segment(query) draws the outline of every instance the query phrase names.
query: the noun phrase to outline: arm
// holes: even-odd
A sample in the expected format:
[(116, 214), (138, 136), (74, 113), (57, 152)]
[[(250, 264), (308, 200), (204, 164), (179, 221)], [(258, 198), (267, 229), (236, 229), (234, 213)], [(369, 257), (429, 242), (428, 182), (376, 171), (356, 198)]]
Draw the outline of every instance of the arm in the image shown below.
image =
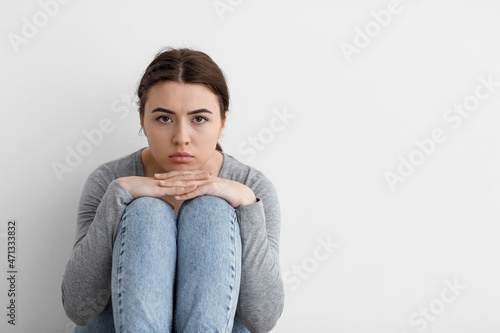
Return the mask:
[(208, 174), (204, 171), (190, 172), (173, 172), (169, 175), (177, 180), (176, 185), (169, 188), (163, 188), (158, 185), (158, 181), (151, 178), (138, 176), (126, 176), (115, 179), (114, 174), (105, 167), (101, 166), (90, 175), (86, 182), (80, 199), (75, 244), (70, 258), (65, 270), (61, 287), (63, 306), (68, 317), (79, 326), (86, 325), (102, 311), (109, 301), (111, 294), (111, 274), (113, 247), (117, 229), (126, 206), (136, 198), (144, 196), (158, 197), (167, 201), (169, 196), (186, 193), (195, 187), (190, 183), (208, 178)]
[(243, 324), (252, 332), (269, 332), (276, 324), (283, 310), (284, 304), (284, 289), (280, 271), (279, 254), (279, 244), (281, 217), (277, 193), (271, 182), (259, 172), (252, 183), (248, 184), (254, 191), (258, 201), (252, 204), (241, 206), (236, 209), (239, 223), (242, 242), (242, 272), (240, 292), (237, 310)]
[(130, 193), (110, 176), (106, 169), (101, 167), (95, 170), (86, 181), (79, 203), (76, 236), (72, 254), (67, 264), (61, 285), (63, 306), (68, 317), (75, 323), (80, 326), (86, 325), (100, 313), (108, 303), (111, 293), (111, 273), (113, 244), (116, 230), (126, 206), (134, 199)]

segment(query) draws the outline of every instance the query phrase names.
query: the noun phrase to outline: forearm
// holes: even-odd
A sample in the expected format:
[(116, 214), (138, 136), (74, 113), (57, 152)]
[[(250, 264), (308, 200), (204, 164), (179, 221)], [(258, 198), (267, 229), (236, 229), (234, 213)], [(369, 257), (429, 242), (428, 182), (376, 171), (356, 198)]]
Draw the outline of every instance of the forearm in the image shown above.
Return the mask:
[[(111, 271), (111, 256), (107, 255), (111, 250), (102, 245), (106, 243), (99, 234), (90, 229), (88, 234), (73, 251), (71, 258), (67, 264), (61, 287), (63, 304), (64, 309), (68, 317), (79, 326), (83, 326), (87, 324), (103, 310), (107, 303), (111, 294), (109, 283)], [(92, 249), (89, 249), (89, 239), (92, 238)]]
[(245, 326), (252, 332), (268, 332), (274, 327), (282, 312), (284, 304), (284, 290), (280, 272), (279, 257), (276, 245), (269, 241), (269, 236), (276, 237), (278, 235), (268, 235), (266, 227), (266, 222), (261, 201), (252, 205), (237, 208), (237, 212), (242, 240), (242, 273), (240, 291), (238, 303), (238, 314)]
[(69, 318), (77, 324), (83, 326), (103, 310), (110, 296), (110, 287), (113, 244), (116, 230), (127, 204), (134, 199), (118, 182), (111, 182), (96, 210), (94, 200), (98, 193), (88, 193), (83, 196), (79, 208), (76, 242), (70, 259), (67, 264), (61, 287), (64, 308)]

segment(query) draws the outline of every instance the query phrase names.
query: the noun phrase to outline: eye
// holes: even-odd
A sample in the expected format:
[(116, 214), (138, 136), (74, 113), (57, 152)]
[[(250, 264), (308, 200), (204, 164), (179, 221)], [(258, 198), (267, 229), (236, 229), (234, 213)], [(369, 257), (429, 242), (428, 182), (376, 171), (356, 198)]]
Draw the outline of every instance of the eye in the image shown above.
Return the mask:
[(156, 119), (162, 123), (167, 123), (172, 121), (170, 117), (166, 116), (160, 116), (157, 118)]
[(192, 119), (196, 122), (194, 123), (196, 123), (200, 124), (205, 122), (209, 120), (205, 117), (201, 116), (197, 116)]

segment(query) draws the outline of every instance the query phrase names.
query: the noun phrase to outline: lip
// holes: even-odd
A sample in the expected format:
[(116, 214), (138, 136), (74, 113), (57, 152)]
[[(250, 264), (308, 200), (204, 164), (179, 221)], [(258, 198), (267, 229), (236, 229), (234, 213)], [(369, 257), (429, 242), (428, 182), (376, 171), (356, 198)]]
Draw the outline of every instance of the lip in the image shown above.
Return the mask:
[(184, 163), (189, 161), (193, 159), (194, 157), (194, 156), (186, 152), (177, 152), (169, 156), (170, 159), (175, 162), (180, 163)]
[(186, 152), (177, 152), (173, 154), (168, 157), (192, 157), (194, 156)]

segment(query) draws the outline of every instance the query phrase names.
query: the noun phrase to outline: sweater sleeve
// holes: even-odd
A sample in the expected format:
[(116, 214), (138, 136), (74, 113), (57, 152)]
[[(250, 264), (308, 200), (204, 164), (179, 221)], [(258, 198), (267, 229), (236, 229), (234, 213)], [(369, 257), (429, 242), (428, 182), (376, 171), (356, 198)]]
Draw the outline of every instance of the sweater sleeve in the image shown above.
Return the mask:
[(244, 325), (252, 332), (269, 332), (276, 324), (283, 310), (284, 304), (284, 288), (280, 272), (279, 253), (280, 221), (280, 208), (277, 193), (273, 185), (264, 175), (259, 172), (248, 185), (253, 190), (257, 198), (256, 203), (236, 208), (239, 223), (242, 242), (242, 262), (241, 283), (237, 309), (239, 317)]
[(66, 266), (61, 286), (63, 306), (68, 317), (76, 324), (80, 326), (86, 325), (96, 317), (105, 307), (108, 303), (111, 295), (111, 279), (112, 251), (116, 231), (126, 206), (135, 198), (113, 178), (105, 167), (101, 166), (91, 173), (84, 186), (78, 208), (77, 227), (75, 241), (71, 256)]

